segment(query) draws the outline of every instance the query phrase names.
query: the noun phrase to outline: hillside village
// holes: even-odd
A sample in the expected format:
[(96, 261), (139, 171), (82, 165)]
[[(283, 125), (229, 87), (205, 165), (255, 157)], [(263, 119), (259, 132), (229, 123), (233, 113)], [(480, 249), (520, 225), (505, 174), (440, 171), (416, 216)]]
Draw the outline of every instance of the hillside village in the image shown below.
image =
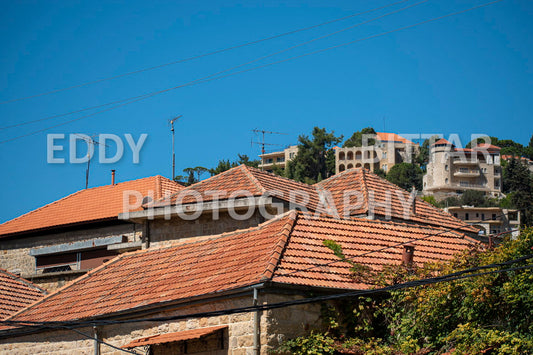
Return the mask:
[[(402, 188), (385, 178), (401, 166), (415, 166), (423, 147), (398, 135), (379, 132), (372, 136), (372, 145), (336, 146), (341, 141), (331, 135), (329, 142), (322, 140), (322, 165), (305, 170), (318, 174), (288, 178), (290, 169), (297, 172), (307, 149), (304, 143), (279, 153), (262, 154), (260, 162), (242, 158), (245, 164), (227, 164), (206, 179), (184, 184), (159, 176), (117, 183), (114, 172), (110, 185), (81, 190), (0, 225), (3, 327), (0, 331), (0, 350), (7, 353), (118, 353), (122, 351), (156, 354), (265, 354), (282, 349), (293, 353), (290, 341), (324, 329), (324, 307), (336, 307), (335, 295), (373, 290), (379, 285), (391, 285), (386, 273), (398, 267), (414, 276), (427, 265), (449, 262), (460, 256), (492, 249), (504, 240), (520, 240), (520, 226), (525, 224), (519, 207), (484, 206), (483, 203), (505, 200), (506, 168), (517, 164), (531, 174), (523, 158), (503, 160), (500, 147), (488, 143), (462, 149), (442, 138), (427, 146), (428, 152), (422, 191), (417, 191), (416, 181), (407, 176)], [(460, 201), (472, 191), (482, 204), (439, 207), (439, 201)], [(301, 136), (300, 141), (311, 146), (314, 140)], [(323, 301), (298, 303), (315, 296)], [(314, 138), (326, 132), (315, 127)]]

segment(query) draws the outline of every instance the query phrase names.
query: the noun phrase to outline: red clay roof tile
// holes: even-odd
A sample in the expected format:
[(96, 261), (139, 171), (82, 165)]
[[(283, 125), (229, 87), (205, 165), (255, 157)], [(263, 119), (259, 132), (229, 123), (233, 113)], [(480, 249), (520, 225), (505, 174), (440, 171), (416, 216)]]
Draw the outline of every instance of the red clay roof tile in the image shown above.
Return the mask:
[(0, 320), (8, 317), (25, 308), (39, 299), (43, 297), (47, 293), (43, 289), (24, 279), (5, 270), (0, 269)]
[[(0, 225), (0, 238), (10, 235), (49, 228), (101, 220), (116, 219), (119, 213), (123, 212), (123, 194), (127, 191), (139, 192), (143, 196), (153, 195), (152, 199), (160, 199), (166, 192), (173, 193), (183, 189), (181, 185), (161, 176), (155, 176), (146, 178), (118, 183), (114, 185), (109, 185), (82, 190), (11, 220)], [(133, 197), (131, 203), (135, 204)]]
[(402, 247), (396, 244), (411, 241), (415, 248), (414, 261), (418, 263), (451, 259), (455, 254), (469, 248), (471, 244), (464, 235), (449, 232), (443, 229), (400, 223), (361, 219), (346, 220), (324, 217), (317, 217), (291, 211), (256, 227), (220, 235), (179, 241), (171, 246), (159, 249), (149, 249), (121, 255), (15, 315), (10, 319), (33, 321), (63, 321), (95, 317), (147, 307), (155, 307), (165, 302), (175, 302), (199, 296), (208, 296), (270, 280), (279, 284), (292, 284), (324, 288), (353, 289), (369, 288), (368, 285), (357, 283), (350, 277), (350, 265), (338, 260), (331, 251), (322, 244), (325, 239), (334, 240), (342, 246), (346, 256), (377, 270), (388, 264), (400, 264)]

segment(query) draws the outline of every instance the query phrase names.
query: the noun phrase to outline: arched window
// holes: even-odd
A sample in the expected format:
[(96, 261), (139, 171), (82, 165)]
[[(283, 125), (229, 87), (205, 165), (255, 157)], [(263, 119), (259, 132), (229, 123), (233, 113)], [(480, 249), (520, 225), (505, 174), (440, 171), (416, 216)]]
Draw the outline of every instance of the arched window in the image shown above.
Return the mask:
[(353, 160), (353, 151), (352, 153), (351, 151), (347, 153), (347, 159), (349, 160)]
[(344, 152), (340, 152), (339, 155), (339, 160), (345, 160), (345, 154)]
[(352, 169), (353, 168), (353, 164), (348, 164), (347, 167), (347, 169)]
[(341, 172), (345, 170), (345, 168), (344, 164), (340, 164), (339, 167), (339, 172)]

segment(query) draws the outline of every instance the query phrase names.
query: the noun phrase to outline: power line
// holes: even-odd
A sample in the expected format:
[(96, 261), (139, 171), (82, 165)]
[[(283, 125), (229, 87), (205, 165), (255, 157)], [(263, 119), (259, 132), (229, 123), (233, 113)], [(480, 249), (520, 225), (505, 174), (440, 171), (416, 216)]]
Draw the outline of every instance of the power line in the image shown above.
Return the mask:
[(84, 327), (88, 326), (120, 324), (144, 322), (159, 322), (227, 315), (241, 313), (260, 311), (264, 311), (298, 305), (322, 302), (331, 300), (383, 293), (444, 282), (452, 281), (476, 277), (485, 275), (524, 270), (533, 268), (533, 264), (503, 269), (489, 271), (471, 274), (473, 272), (499, 267), (509, 266), (533, 258), (533, 254), (529, 254), (515, 259), (503, 262), (484, 265), (470, 268), (445, 275), (418, 280), (410, 281), (375, 289), (359, 290), (334, 294), (268, 304), (234, 308), (224, 310), (201, 312), (191, 314), (137, 319), (111, 320), (61, 321), (30, 321), (0, 320), (0, 324), (16, 326), (43, 327), (54, 327), (67, 325), (71, 327)]
[[(380, 19), (400, 12), (430, 0), (424, 0), (422, 1), (406, 7), (371, 19), (354, 25), (349, 26), (340, 30), (329, 33), (298, 44), (270, 54), (256, 58), (250, 61), (234, 66), (225, 69), (189, 82), (180, 87), (188, 86), (198, 81), (204, 80), (242, 67), (265, 59), (288, 51), (305, 45), (331, 36)], [(61, 114), (50, 116), (43, 118), (20, 123), (2, 127), (0, 127), (0, 130), (4, 130), (42, 121), (53, 119), (98, 108), (121, 103), (150, 95), (151, 93), (144, 94), (115, 101), (90, 107)], [(375, 9), (370, 10), (364, 13), (375, 11), (385, 7), (380, 7)], [(385, 6), (386, 7), (393, 5), (410, 0), (404, 0), (393, 4)], [(177, 89), (178, 87), (172, 88)]]
[[(105, 112), (133, 103), (170, 91), (183, 87), (195, 85), (225, 78), (282, 63), (324, 52), (359, 42), (384, 36), (392, 33), (401, 31), (439, 20), (495, 4), (504, 0), (496, 0), (491, 2), (486, 3), (463, 10), (451, 13), (413, 24), (373, 35), (333, 46), (280, 60), (268, 63), (221, 76), (211, 77), (215, 74), (180, 85), (127, 99), (121, 100), (115, 102), (123, 102), (123, 103), (104, 110), (98, 111), (94, 113), (74, 119), (49, 127), (35, 131), (9, 139), (0, 142), (1, 144), (32, 135), (85, 118), (101, 113)], [(104, 106), (112, 104), (111, 103), (98, 106)], [(228, 69), (223, 71), (224, 72), (232, 69)]]
[(98, 83), (128, 76), (169, 66), (194, 60), (237, 49), (286, 36), (316, 28), (355, 17), (373, 12), (402, 3), (406, 2), (411, 0), (403, 0), (386, 5), (361, 12), (356, 13), (322, 23), (298, 29), (272, 36), (221, 49), (175, 61), (170, 62), (125, 73), (91, 81), (42, 93), (8, 100), (0, 102), (0, 104), (5, 104), (14, 102), (48, 95), (65, 91)]
[[(429, 234), (419, 238), (411, 239), (405, 242), (398, 243), (367, 252), (356, 255), (345, 259), (346, 261), (350, 261), (355, 262), (355, 259), (370, 255), (371, 254), (384, 251), (385, 250), (409, 244), (414, 242), (423, 240), (443, 234), (456, 232), (465, 227), (472, 226), (465, 222), (463, 225), (453, 228), (447, 228), (437, 233)], [(343, 261), (339, 259), (340, 260), (336, 260), (321, 264), (314, 265), (303, 269), (298, 269), (285, 273), (277, 275), (279, 276), (286, 276), (294, 274), (301, 272), (308, 271), (313, 269), (331, 265)], [(500, 217), (506, 215), (503, 213), (496, 216), (496, 217)], [(480, 221), (489, 220), (487, 219), (483, 219)]]

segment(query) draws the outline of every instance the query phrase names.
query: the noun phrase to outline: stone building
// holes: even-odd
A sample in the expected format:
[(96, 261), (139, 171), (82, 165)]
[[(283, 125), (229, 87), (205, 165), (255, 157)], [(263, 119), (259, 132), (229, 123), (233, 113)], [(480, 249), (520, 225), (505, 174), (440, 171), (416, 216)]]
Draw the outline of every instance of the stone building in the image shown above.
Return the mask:
[(363, 143), (362, 147), (337, 148), (335, 151), (336, 163), (336, 174), (348, 169), (357, 168), (364, 168), (373, 172), (379, 168), (387, 172), (395, 165), (404, 162), (411, 162), (414, 157), (419, 151), (419, 145), (409, 140), (394, 133), (377, 132), (374, 137), (367, 137), (375, 139), (375, 144), (371, 145)]
[(499, 207), (485, 207), (463, 206), (446, 207), (445, 210), (457, 218), (479, 229), (482, 235), (495, 234), (512, 231), (518, 232), (520, 226), (520, 211), (509, 209), (503, 209)]
[(282, 151), (278, 151), (267, 153), (263, 153), (259, 156), (261, 160), (259, 167), (262, 170), (271, 172), (275, 164), (276, 165), (284, 169), (286, 168), (289, 161), (295, 158), (295, 157), (298, 152), (298, 146), (294, 145), (295, 146), (290, 146), (286, 148)]
[(438, 201), (450, 196), (457, 196), (468, 190), (483, 191), (487, 196), (496, 197), (500, 197), (502, 189), (502, 180), (500, 161), (500, 148), (496, 146), (488, 144), (480, 144), (471, 149), (460, 149), (445, 139), (440, 139), (431, 146), (429, 162), (427, 166), (427, 171), (423, 178), (423, 191), (425, 195), (433, 195)]
[(122, 210), (125, 203), (124, 196), (128, 198), (127, 205), (131, 206), (136, 205), (138, 210), (144, 197), (148, 199), (159, 199), (167, 193), (171, 194), (181, 190), (182, 186), (161, 176), (147, 178), (108, 185), (79, 191), (0, 225), (0, 267), (29, 280), (49, 291), (51, 291), (80, 276), (89, 270), (113, 258), (123, 251), (141, 248), (142, 226), (128, 221), (120, 220), (116, 217)]
[(120, 214), (119, 219), (130, 221), (143, 226), (145, 246), (155, 247), (167, 244), (175, 239), (222, 233), (255, 226), (278, 215), (294, 209), (326, 215), (337, 218), (366, 218), (397, 221), (457, 229), (472, 235), (477, 235), (477, 229), (461, 221), (382, 178), (364, 169), (353, 169), (333, 176), (314, 185), (305, 184), (250, 167), (242, 165), (185, 188), (176, 193), (149, 204), (144, 204), (144, 209)]
[[(117, 347), (153, 354), (267, 354), (283, 340), (304, 334), (320, 326), (320, 303), (316, 302), (280, 306), (281, 302), (301, 300), (320, 295), (329, 295), (372, 287), (351, 277), (350, 265), (339, 260), (323, 243), (326, 238), (339, 243), (348, 258), (377, 270), (386, 265), (400, 264), (405, 252), (404, 243), (411, 242), (413, 263), (449, 260), (457, 253), (467, 250), (478, 243), (463, 234), (443, 228), (396, 222), (356, 218), (342, 219), (294, 211), (288, 211), (254, 227), (218, 235), (178, 239), (166, 246), (125, 253), (102, 265), (8, 319), (12, 322), (63, 322), (65, 328), (57, 330), (58, 323), (38, 327), (18, 326), (0, 329), (0, 352), (7, 353), (107, 354), (117, 353)], [(236, 309), (260, 304), (264, 309)], [(379, 254), (368, 255), (376, 250), (381, 250)]]

